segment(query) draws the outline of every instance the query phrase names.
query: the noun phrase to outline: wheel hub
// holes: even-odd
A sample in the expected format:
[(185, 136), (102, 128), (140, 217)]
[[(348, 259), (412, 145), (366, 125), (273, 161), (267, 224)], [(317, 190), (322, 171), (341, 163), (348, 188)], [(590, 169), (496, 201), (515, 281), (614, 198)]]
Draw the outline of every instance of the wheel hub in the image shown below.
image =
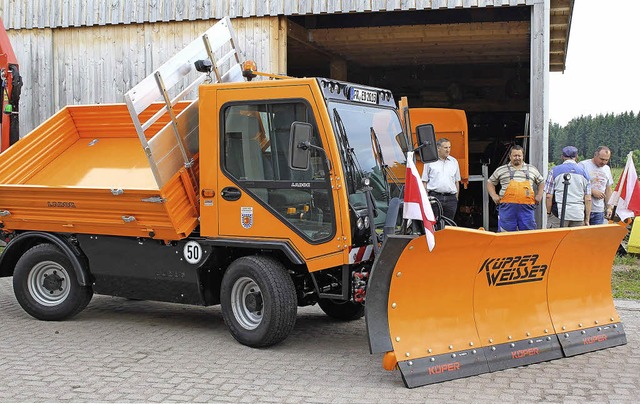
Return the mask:
[(235, 318), (241, 327), (248, 330), (254, 330), (262, 323), (264, 304), (262, 293), (257, 283), (252, 279), (248, 277), (241, 277), (235, 281), (232, 287), (231, 294), (231, 307)]
[(69, 295), (71, 289), (69, 283), (69, 277), (68, 273), (64, 267), (58, 263), (53, 261), (42, 261), (33, 266), (28, 276), (27, 283), (30, 294), (36, 302), (44, 306), (52, 307), (64, 302)]
[(53, 293), (56, 291), (62, 291), (62, 284), (65, 279), (58, 275), (57, 271), (53, 271), (53, 274), (44, 274), (43, 287), (51, 293)]
[(245, 305), (249, 311), (254, 313), (257, 312), (261, 312), (263, 307), (263, 302), (261, 293), (257, 292), (249, 292), (245, 298)]

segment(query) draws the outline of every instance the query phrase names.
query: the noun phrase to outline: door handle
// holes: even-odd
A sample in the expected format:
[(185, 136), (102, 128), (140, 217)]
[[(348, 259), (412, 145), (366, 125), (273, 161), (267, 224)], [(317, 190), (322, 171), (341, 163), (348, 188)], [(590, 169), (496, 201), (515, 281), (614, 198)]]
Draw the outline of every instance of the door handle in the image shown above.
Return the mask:
[(241, 196), (242, 194), (240, 190), (234, 187), (225, 187), (221, 192), (220, 194), (222, 198), (228, 201), (234, 201), (238, 200)]

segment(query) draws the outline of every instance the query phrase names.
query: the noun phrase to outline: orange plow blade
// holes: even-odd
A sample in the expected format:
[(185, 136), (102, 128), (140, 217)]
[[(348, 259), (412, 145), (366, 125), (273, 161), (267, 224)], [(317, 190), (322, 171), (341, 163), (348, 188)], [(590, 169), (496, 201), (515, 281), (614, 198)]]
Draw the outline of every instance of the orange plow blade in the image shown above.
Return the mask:
[(620, 243), (628, 231), (622, 225), (609, 225), (580, 228), (569, 233), (554, 255), (552, 266), (561, 269), (550, 272), (548, 294), (550, 316), (566, 357), (614, 346), (627, 344), (626, 338), (620, 318), (615, 308), (611, 295), (611, 264)]
[[(388, 370), (396, 361), (406, 387), (414, 387), (554, 359), (592, 350), (627, 343), (611, 297), (610, 276), (613, 257), (625, 230), (616, 224), (604, 226), (509, 233), (495, 233), (457, 228), (448, 228), (436, 234), (436, 248), (430, 253), (422, 236), (391, 236), (386, 240), (373, 268), (367, 293), (366, 316), (371, 353), (385, 353), (384, 364)], [(588, 321), (592, 329), (581, 329)]]

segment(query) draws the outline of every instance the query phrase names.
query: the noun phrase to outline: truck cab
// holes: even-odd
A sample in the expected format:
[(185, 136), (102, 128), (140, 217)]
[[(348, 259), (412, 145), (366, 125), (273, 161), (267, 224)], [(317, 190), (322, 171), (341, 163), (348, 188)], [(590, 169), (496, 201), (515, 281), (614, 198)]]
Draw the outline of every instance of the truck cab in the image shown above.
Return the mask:
[[(199, 91), (200, 115), (199, 121), (200, 235), (219, 249), (225, 249), (230, 255), (223, 267), (248, 254), (271, 254), (284, 264), (294, 280), (298, 305), (319, 304), (326, 313), (336, 318), (350, 320), (363, 317), (367, 281), (386, 220), (390, 198), (399, 193), (400, 184), (394, 183), (390, 167), (405, 166), (406, 140), (393, 98), (389, 91), (322, 78), (285, 78), (278, 80), (202, 85)], [(296, 167), (294, 155), (298, 152), (297, 127), (307, 128), (305, 164)], [(246, 318), (251, 318), (251, 310), (237, 297), (236, 307), (245, 307)], [(221, 296), (223, 307), (225, 286), (223, 281)], [(397, 211), (393, 211), (392, 223), (396, 223)]]
[[(211, 196), (200, 199), (201, 235), (214, 238), (269, 240), (287, 241), (306, 264), (311, 272), (354, 262), (350, 251), (369, 244), (370, 227), (383, 228), (391, 189), (387, 179), (388, 166), (405, 165), (405, 153), (395, 136), (404, 136), (392, 96), (388, 91), (320, 78), (310, 78), (208, 85), (200, 87), (200, 188)], [(310, 163), (304, 171), (290, 166), (292, 125), (295, 121), (310, 124)], [(374, 217), (368, 217), (364, 179), (367, 178), (374, 205)], [(369, 98), (359, 98), (356, 94), (367, 91)]]

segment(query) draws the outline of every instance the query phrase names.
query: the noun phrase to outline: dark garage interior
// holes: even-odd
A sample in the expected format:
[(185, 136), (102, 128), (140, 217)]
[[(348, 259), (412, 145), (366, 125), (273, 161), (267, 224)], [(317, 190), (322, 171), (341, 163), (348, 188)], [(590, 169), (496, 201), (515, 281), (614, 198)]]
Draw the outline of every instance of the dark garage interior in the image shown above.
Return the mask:
[[(529, 7), (505, 7), (501, 8), (391, 12), (290, 17), (287, 55), (289, 75), (330, 77), (392, 90), (396, 101), (406, 95), (410, 107), (432, 107), (461, 109), (466, 112), (469, 128), (469, 174), (482, 175), (482, 164), (488, 164), (489, 174), (504, 160), (505, 152), (512, 143), (523, 144), (526, 119), (530, 103), (530, 24), (531, 12)], [(457, 223), (469, 227), (482, 227), (482, 182), (470, 182), (467, 189), (461, 192)]]

